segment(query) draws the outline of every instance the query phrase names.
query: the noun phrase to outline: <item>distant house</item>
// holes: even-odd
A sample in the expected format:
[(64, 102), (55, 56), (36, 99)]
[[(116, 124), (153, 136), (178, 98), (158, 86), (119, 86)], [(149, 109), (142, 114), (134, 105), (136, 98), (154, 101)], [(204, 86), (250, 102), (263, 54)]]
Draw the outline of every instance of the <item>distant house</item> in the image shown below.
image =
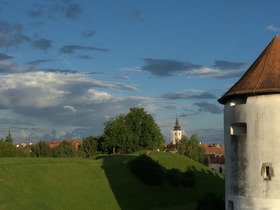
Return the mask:
[[(77, 151), (79, 146), (79, 145), (83, 143), (82, 140), (78, 140), (74, 139), (75, 140), (66, 140), (66, 141), (71, 143), (74, 147)], [(48, 145), (51, 147), (49, 148), (53, 148), (59, 146), (60, 142), (60, 141), (53, 140), (49, 142), (48, 141)]]
[(201, 144), (202, 146), (205, 150), (205, 154), (209, 156), (210, 160), (210, 162), (209, 167), (217, 172), (222, 173), (224, 172), (225, 168), (225, 157), (224, 146), (220, 144)]

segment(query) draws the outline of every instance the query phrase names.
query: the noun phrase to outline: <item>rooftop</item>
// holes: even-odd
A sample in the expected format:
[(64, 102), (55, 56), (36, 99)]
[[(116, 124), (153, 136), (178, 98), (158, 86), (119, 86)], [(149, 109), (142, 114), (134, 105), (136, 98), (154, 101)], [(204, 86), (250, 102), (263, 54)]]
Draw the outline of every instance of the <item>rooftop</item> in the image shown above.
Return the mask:
[(237, 97), (244, 96), (257, 95), (277, 93), (280, 93), (280, 35), (273, 37), (273, 39), (255, 61), (249, 68), (241, 78), (218, 100), (219, 103), (224, 104), (230, 99)]

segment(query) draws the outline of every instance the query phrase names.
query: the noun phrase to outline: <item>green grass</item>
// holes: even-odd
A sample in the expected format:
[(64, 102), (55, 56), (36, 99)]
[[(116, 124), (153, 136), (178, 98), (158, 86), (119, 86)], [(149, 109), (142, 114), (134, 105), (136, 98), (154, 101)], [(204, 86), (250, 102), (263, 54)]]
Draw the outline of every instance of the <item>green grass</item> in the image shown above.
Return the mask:
[(157, 187), (152, 187), (143, 183), (134, 176), (129, 170), (125, 162), (137, 155), (98, 156), (94, 159), (42, 158), (0, 158), (0, 210), (21, 209), (35, 210), (52, 209), (86, 209), (95, 210), (104, 209), (113, 210), (122, 209), (126, 210), (135, 209), (160, 209), (164, 210), (195, 209), (197, 199), (209, 192), (212, 192), (223, 195), (224, 191), (224, 181), (223, 177), (198, 163), (183, 156), (167, 153), (152, 152), (148, 154), (166, 168), (178, 168), (183, 171), (190, 168), (196, 172), (196, 184), (194, 188), (174, 187), (166, 182), (161, 186)]

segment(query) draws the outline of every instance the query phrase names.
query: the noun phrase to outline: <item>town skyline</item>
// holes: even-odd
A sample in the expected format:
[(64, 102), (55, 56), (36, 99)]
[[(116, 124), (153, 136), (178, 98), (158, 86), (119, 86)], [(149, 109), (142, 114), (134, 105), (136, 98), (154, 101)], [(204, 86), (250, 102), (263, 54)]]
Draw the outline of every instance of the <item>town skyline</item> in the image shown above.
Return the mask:
[(280, 2), (273, 0), (268, 3), (260, 1), (252, 2), (192, 1), (179, 0), (175, 1), (152, 0), (134, 1), (123, 0), (87, 1), (64, 0), (42, 1), (9, 1), (1, 0), (0, 12), (0, 120), (1, 126), (0, 135), (3, 139), (10, 131), (16, 143), (27, 142), (31, 140), (64, 139), (80, 138), (90, 135), (102, 135), (105, 121), (120, 114), (127, 114), (132, 107), (143, 107), (147, 113), (151, 114), (160, 127), (167, 143), (170, 143), (170, 132), (173, 128), (177, 113), (179, 118), (181, 128), (186, 131), (187, 135), (198, 134), (198, 139), (204, 142), (223, 143), (223, 107), (217, 101), (244, 73), (274, 36), (280, 33), (280, 22), (277, 17)]

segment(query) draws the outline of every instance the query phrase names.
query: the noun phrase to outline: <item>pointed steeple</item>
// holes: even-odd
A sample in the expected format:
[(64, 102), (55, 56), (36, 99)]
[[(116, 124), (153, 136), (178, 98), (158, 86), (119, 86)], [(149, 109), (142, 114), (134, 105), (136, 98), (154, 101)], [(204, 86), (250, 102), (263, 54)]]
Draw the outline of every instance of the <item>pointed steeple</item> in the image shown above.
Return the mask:
[(181, 128), (179, 124), (179, 121), (177, 113), (176, 115), (176, 119), (175, 123), (174, 130), (181, 130)]
[(230, 89), (218, 100), (221, 104), (225, 104), (227, 100), (237, 97), (244, 96), (267, 94), (276, 93), (280, 93), (280, 36), (275, 36), (274, 38), (245, 73), (234, 86)]

